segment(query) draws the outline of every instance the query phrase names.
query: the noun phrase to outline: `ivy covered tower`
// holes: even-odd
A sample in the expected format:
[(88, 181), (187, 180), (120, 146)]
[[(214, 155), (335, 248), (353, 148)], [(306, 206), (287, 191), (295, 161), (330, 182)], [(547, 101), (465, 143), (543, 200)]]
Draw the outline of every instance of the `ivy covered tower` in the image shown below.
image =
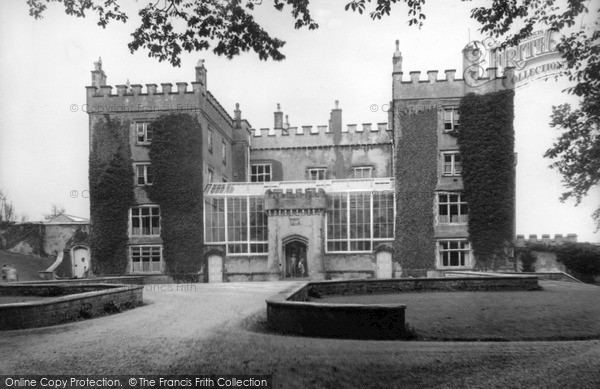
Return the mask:
[(514, 235), (515, 205), (513, 108), (513, 95), (512, 74), (509, 68), (504, 75), (497, 75), (495, 68), (483, 69), (471, 64), (470, 60), (476, 47), (468, 46), (464, 49), (465, 67), (462, 78), (456, 76), (456, 70), (445, 70), (445, 78), (438, 78), (438, 70), (427, 71), (424, 79), (419, 71), (412, 71), (405, 77), (402, 68), (402, 56), (396, 41), (396, 50), (393, 56), (392, 110), (390, 117), (394, 131), (394, 160), (396, 184), (396, 219), (394, 257), (397, 276), (433, 276), (447, 270), (466, 269), (496, 269), (510, 267), (511, 247)]

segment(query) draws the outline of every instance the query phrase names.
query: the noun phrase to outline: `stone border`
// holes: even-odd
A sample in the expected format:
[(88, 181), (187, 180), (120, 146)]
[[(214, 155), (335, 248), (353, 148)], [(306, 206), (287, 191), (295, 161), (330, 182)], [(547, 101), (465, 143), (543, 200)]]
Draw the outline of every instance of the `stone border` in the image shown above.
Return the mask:
[(123, 310), (135, 308), (143, 303), (143, 285), (101, 284), (87, 284), (71, 285), (58, 282), (38, 282), (34, 283), (24, 283), (4, 284), (0, 285), (0, 295), (29, 295), (48, 296), (56, 293), (58, 288), (63, 292), (68, 291), (73, 293), (38, 301), (33, 301), (18, 303), (0, 304), (0, 330), (21, 329), (54, 325), (119, 312)]
[(320, 337), (335, 337), (359, 339), (401, 339), (413, 336), (405, 326), (405, 304), (337, 304), (316, 302), (310, 299), (326, 295), (341, 295), (440, 291), (539, 290), (538, 277), (532, 276), (492, 275), (494, 276), (438, 278), (373, 279), (309, 282), (290, 292), (283, 292), (266, 300), (268, 326), (275, 331), (292, 334)]

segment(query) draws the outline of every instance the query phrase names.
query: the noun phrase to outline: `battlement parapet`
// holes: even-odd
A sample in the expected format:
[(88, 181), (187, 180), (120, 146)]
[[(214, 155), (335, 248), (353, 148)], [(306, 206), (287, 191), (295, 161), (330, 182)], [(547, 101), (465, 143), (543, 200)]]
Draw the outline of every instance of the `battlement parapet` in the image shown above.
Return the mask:
[(567, 243), (577, 243), (577, 234), (567, 234), (565, 237), (561, 234), (555, 234), (553, 239), (549, 234), (542, 234), (539, 240), (536, 234), (530, 234), (526, 240), (525, 235), (517, 235), (515, 245), (517, 247), (524, 247), (529, 244), (542, 244), (546, 245), (551, 246), (559, 245)]
[(93, 86), (87, 86), (86, 88), (88, 97), (93, 98), (99, 97), (104, 98), (130, 96), (141, 96), (166, 95), (189, 94), (198, 94), (202, 93), (201, 83), (197, 82), (191, 82), (191, 88), (188, 88), (188, 82), (175, 82), (176, 88), (174, 91), (172, 83), (160, 83), (162, 89), (158, 90), (157, 85), (153, 83), (145, 84), (146, 88), (144, 91), (142, 84), (133, 84), (129, 85), (121, 84), (113, 86), (111, 85), (104, 85), (99, 87)]
[(297, 188), (295, 191), (289, 188), (285, 191), (277, 190), (266, 190), (265, 209), (267, 211), (296, 210), (322, 210), (327, 208), (327, 197), (323, 189), (308, 188), (304, 189)]
[(497, 68), (493, 67), (485, 69), (476, 66), (472, 66), (465, 69), (461, 78), (456, 76), (456, 69), (449, 69), (444, 71), (445, 77), (440, 79), (438, 70), (430, 70), (426, 72), (427, 78), (422, 78), (421, 71), (409, 71), (407, 80), (403, 72), (393, 72), (393, 96), (395, 100), (402, 99), (441, 98), (461, 97), (470, 92), (479, 93), (484, 93), (504, 89), (512, 89), (514, 86), (514, 69), (508, 67), (504, 69), (504, 73), (500, 74)]
[[(333, 136), (334, 133), (328, 125), (319, 125), (315, 126), (309, 125), (304, 125), (300, 126), (292, 126), (287, 128), (279, 129), (269, 128), (251, 129), (253, 136), (259, 138), (269, 136), (284, 136), (297, 135), (301, 136), (306, 135), (329, 135)], [(383, 122), (379, 123), (362, 123), (361, 125), (355, 124), (348, 124), (340, 131), (344, 134), (356, 133), (361, 134), (367, 132), (391, 132), (393, 129), (389, 127), (387, 122)]]
[[(429, 83), (446, 82), (464, 82), (466, 78), (456, 78), (456, 69), (449, 69), (444, 70), (445, 78), (438, 78), (439, 70), (430, 70), (426, 71), (427, 77), (425, 80), (421, 76), (422, 71), (412, 71), (408, 72), (409, 76), (409, 79), (404, 79), (404, 72), (394, 72), (394, 80), (399, 81), (403, 84)], [(484, 70), (483, 68), (475, 69), (467, 69), (463, 75), (477, 70), (477, 74), (475, 78), (479, 80), (484, 80), (505, 79), (510, 74), (499, 74), (497, 67), (490, 67)], [(505, 73), (509, 73), (511, 69), (507, 68)]]

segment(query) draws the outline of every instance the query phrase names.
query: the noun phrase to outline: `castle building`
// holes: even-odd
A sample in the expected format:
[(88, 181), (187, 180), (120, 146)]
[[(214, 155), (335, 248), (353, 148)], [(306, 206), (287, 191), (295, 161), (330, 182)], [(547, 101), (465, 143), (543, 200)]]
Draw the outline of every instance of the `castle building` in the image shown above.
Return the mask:
[[(155, 274), (166, 273), (160, 206), (151, 202), (146, 192), (153, 179), (149, 149), (152, 142), (152, 121), (164, 113), (185, 111), (196, 117), (202, 129), (203, 190), (204, 214), (202, 240), (206, 249), (203, 253), (191, 253), (198, 262), (198, 271), (209, 281), (266, 280), (293, 278), (346, 278), (367, 277), (388, 278), (414, 274), (429, 275), (448, 269), (472, 269), (475, 264), (468, 237), (468, 205), (462, 197), (461, 162), (455, 135), (461, 128), (457, 109), (461, 97), (470, 92), (483, 93), (508, 87), (505, 78), (496, 76), (491, 69), (484, 88), (472, 88), (448, 70), (445, 79), (437, 79), (437, 72), (430, 71), (426, 80), (420, 80), (419, 72), (410, 72), (410, 80), (403, 80), (402, 58), (397, 45), (393, 58), (392, 100), (388, 123), (343, 124), (341, 108), (336, 100), (327, 124), (291, 126), (278, 103), (272, 129), (255, 129), (243, 118), (237, 104), (232, 118), (207, 89), (207, 70), (201, 60), (196, 68), (196, 78), (189, 89), (186, 83), (178, 83), (174, 91), (171, 84), (146, 84), (146, 90), (140, 85), (117, 85), (116, 95), (107, 84), (100, 60), (92, 72), (92, 85), (87, 88), (87, 101), (90, 120), (90, 139), (94, 139), (96, 124), (108, 115), (127, 122), (129, 131), (124, 141), (130, 149), (135, 176), (135, 202), (129, 209), (128, 264), (126, 273)], [(398, 209), (398, 196), (422, 203), (429, 210), (416, 219), (407, 208)], [(397, 238), (397, 218), (411, 219), (412, 236)], [(430, 112), (425, 121), (417, 115), (412, 120), (406, 113), (424, 111)], [(90, 141), (90, 154), (95, 155), (94, 142)]]

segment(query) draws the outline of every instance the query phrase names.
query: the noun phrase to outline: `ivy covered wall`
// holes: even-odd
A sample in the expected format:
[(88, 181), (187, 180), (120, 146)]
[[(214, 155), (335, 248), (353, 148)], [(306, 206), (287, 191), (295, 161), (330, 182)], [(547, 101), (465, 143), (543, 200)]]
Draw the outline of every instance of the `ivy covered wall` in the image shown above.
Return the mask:
[(437, 139), (438, 111), (436, 107), (431, 107), (419, 112), (408, 110), (403, 107), (399, 107), (395, 113), (394, 121), (399, 127), (394, 129), (396, 134), (395, 145), (396, 206), (397, 211), (394, 247), (394, 260), (402, 266), (403, 276), (425, 276), (427, 271), (435, 268), (434, 212), (433, 208), (434, 192), (437, 181)]
[(93, 273), (97, 275), (122, 274), (127, 271), (128, 259), (127, 247), (128, 239), (128, 216), (129, 208), (134, 201), (133, 182), (133, 170), (128, 139), (129, 129), (129, 122), (106, 116), (93, 117), (89, 163), (90, 206), (91, 225), (90, 244)]
[(495, 269), (506, 263), (515, 234), (515, 170), (513, 121), (514, 117), (514, 90), (504, 90), (481, 95), (469, 94), (461, 99), (459, 110), (461, 126), (457, 136), (463, 167), (462, 173), (464, 186), (463, 194), (469, 205), (469, 220), (468, 229), (473, 250), (477, 259), (476, 267), (480, 269)]
[(163, 251), (167, 273), (176, 274), (197, 272), (201, 269), (203, 258), (203, 188), (202, 129), (196, 117), (186, 114), (168, 114), (160, 117), (151, 124), (153, 138), (149, 153), (154, 176), (153, 185), (147, 187), (149, 198), (160, 206), (161, 224), (161, 236), (163, 240)]

